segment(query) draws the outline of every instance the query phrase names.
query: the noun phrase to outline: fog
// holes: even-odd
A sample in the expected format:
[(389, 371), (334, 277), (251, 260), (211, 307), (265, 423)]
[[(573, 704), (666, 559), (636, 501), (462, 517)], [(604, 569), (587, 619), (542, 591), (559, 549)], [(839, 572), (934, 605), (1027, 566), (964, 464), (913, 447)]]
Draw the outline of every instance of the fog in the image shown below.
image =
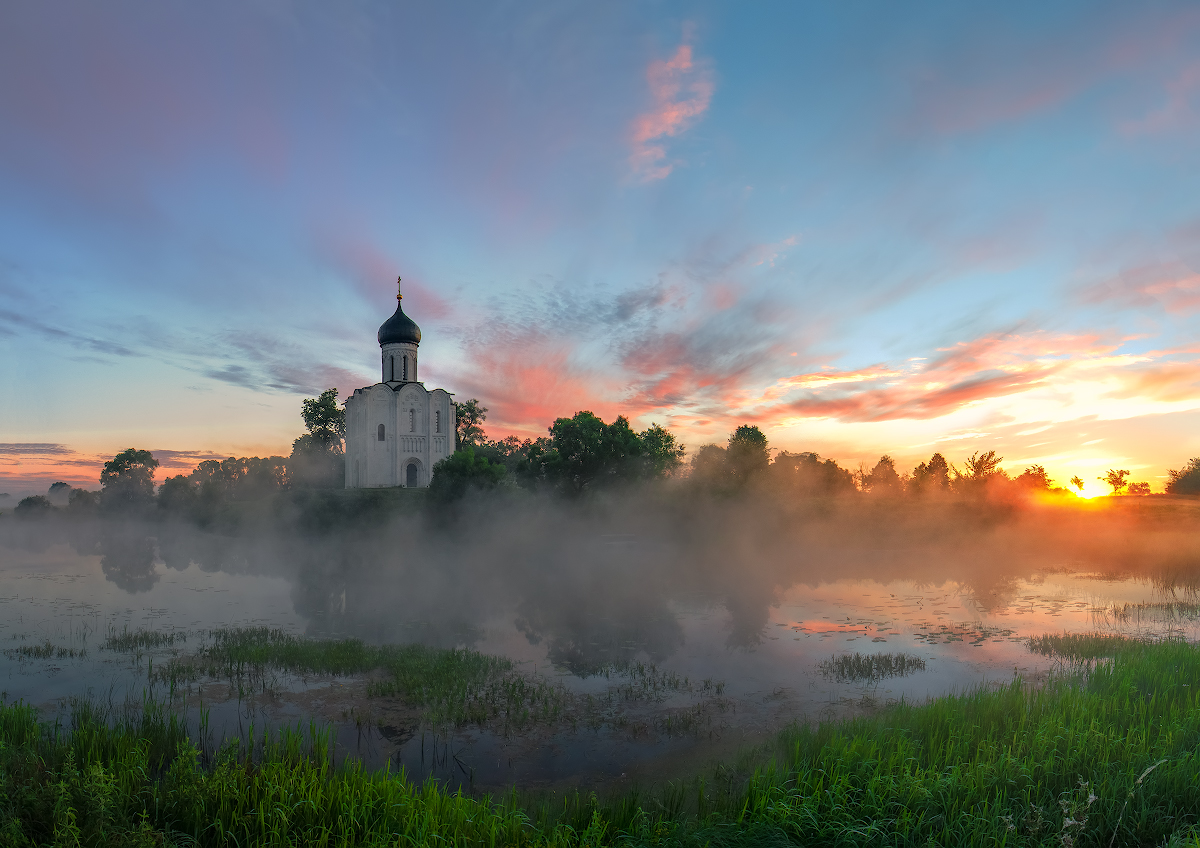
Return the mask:
[(1200, 583), (1200, 552), (1195, 505), (1186, 499), (1132, 498), (1085, 502), (1075, 498), (909, 500), (857, 495), (834, 498), (783, 498), (764, 492), (715, 497), (669, 483), (631, 487), (584, 499), (518, 494), (478, 496), (441, 511), (347, 496), (285, 497), (243, 507), (232, 526), (204, 529), (184, 522), (55, 517), (33, 522), (4, 518), (1, 540), (10, 547), (31, 549), (66, 542), (81, 554), (98, 555), (105, 578), (133, 595), (151, 589), (164, 574), (194, 565), (204, 571), (279, 576), (289, 581), (294, 609), (308, 620), (310, 633), (352, 635), (372, 642), (419, 641), (439, 646), (474, 645), (482, 623), (506, 619), (533, 645), (545, 645), (551, 662), (579, 674), (639, 654), (665, 661), (681, 646), (680, 608), (714, 608), (725, 612), (727, 646), (750, 650), (763, 639), (772, 608), (789, 589), (840, 580), (903, 581), (935, 587), (951, 583), (983, 612), (1009, 604), (1018, 582), (1056, 571), (1090, 572), (1112, 580), (1131, 577), (1149, 582), (1165, 593), (1193, 591)]

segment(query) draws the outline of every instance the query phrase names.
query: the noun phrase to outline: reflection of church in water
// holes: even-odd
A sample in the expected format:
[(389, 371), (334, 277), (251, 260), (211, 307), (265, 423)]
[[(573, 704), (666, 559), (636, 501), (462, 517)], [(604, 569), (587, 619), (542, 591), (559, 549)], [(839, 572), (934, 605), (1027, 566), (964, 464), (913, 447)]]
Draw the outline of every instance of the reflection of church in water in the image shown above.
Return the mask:
[(346, 488), (425, 487), (429, 485), (433, 466), (454, 451), (455, 415), (450, 393), (442, 389), (428, 390), (418, 379), (417, 353), (422, 334), (416, 323), (404, 314), (400, 302), (402, 295), (397, 293), (397, 310), (378, 330), (378, 340), (382, 355), (382, 382), (357, 390), (345, 401), (346, 415)]

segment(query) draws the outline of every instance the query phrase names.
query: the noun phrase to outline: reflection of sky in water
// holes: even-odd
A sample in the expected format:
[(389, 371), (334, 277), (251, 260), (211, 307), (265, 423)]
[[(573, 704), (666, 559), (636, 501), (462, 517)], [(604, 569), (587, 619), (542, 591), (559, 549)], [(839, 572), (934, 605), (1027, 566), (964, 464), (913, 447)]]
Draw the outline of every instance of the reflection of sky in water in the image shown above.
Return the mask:
[[(780, 702), (795, 716), (813, 716), (839, 698), (864, 694), (919, 699), (1050, 667), (1051, 661), (1027, 652), (1023, 638), (1050, 632), (1104, 631), (1160, 636), (1170, 630), (1191, 640), (1198, 637), (1195, 618), (1170, 618), (1152, 604), (1165, 599), (1146, 582), (1102, 580), (1088, 574), (1055, 573), (1011, 582), (1003, 598), (990, 596), (985, 607), (966, 585), (949, 582), (933, 587), (908, 581), (841, 580), (786, 588), (750, 618), (763, 624), (751, 633), (725, 603), (674, 600), (646, 605), (648, 621), (593, 621), (577, 634), (549, 633), (562, 624), (530, 624), (543, 613), (509, 596), (475, 609), (469, 643), (478, 650), (506, 655), (542, 672), (556, 673), (550, 657), (556, 657), (564, 682), (580, 691), (602, 691), (605, 681), (562, 673), (562, 656), (577, 657), (602, 640), (619, 640), (631, 628), (623, 656), (645, 657), (647, 651), (665, 667), (696, 680), (724, 681), (728, 695), (752, 703)], [(207, 628), (263, 625), (311, 635), (370, 635), (380, 620), (380, 605), (398, 622), (404, 620), (405, 594), (372, 598), (361, 584), (335, 580), (311, 584), (299, 578), (186, 567), (165, 568), (160, 559), (141, 569), (136, 584), (115, 577), (99, 555), (79, 555), (63, 544), (38, 552), (0, 548), (0, 648), (47, 642), (90, 651), (85, 659), (23, 660), (12, 655), (0, 657), (0, 686), (10, 697), (42, 703), (87, 689), (140, 688), (145, 669), (132, 669), (129, 656), (98, 650), (108, 632), (142, 628), (189, 631), (195, 640)], [(815, 673), (816, 664), (840, 652), (907, 652), (927, 660), (926, 670), (871, 686), (828, 682)], [(418, 636), (421, 628), (399, 627), (390, 637)], [(1151, 604), (1117, 616), (1123, 604)]]

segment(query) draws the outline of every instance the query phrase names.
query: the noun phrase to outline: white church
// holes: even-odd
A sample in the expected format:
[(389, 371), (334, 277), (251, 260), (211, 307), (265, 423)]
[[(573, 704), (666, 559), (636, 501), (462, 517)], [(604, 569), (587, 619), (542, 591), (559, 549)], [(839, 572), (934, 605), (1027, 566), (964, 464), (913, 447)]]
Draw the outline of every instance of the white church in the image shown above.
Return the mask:
[(346, 419), (345, 488), (428, 487), (434, 464), (454, 453), (455, 447), (455, 408), (451, 401), (451, 394), (442, 389), (429, 390), (418, 379), (418, 349), (422, 333), (415, 322), (404, 314), (400, 303), (402, 296), (398, 290), (396, 311), (380, 328), (377, 336), (382, 356), (382, 381), (356, 391), (345, 400)]

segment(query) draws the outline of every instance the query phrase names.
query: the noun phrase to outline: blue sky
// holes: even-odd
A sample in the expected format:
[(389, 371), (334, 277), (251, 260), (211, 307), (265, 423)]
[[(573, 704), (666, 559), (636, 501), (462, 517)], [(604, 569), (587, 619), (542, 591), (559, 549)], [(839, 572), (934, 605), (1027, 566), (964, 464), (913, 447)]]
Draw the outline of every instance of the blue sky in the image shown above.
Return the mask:
[(395, 276), (405, 276), (405, 309), (423, 327), (422, 379), (488, 405), (491, 434), (540, 435), (555, 417), (584, 409), (672, 426), (694, 447), (755, 422), (778, 448), (818, 451), (852, 467), (891, 452), (907, 468), (940, 449), (954, 462), (975, 450), (998, 449), (1010, 471), (1038, 461), (1060, 480), (1120, 466), (1153, 483), (1200, 451), (1200, 342), (1196, 342), (1200, 249), (1200, 8), (1187, 4), (793, 4), (512, 4), (42, 3), (0, 8), (0, 391), (0, 486), (15, 490), (51, 477), (94, 483), (99, 461), (128, 446), (146, 447), (181, 469), (208, 455), (286, 454), (299, 428), (299, 399), (334, 385), (344, 393), (378, 379), (376, 328), (392, 311)]

